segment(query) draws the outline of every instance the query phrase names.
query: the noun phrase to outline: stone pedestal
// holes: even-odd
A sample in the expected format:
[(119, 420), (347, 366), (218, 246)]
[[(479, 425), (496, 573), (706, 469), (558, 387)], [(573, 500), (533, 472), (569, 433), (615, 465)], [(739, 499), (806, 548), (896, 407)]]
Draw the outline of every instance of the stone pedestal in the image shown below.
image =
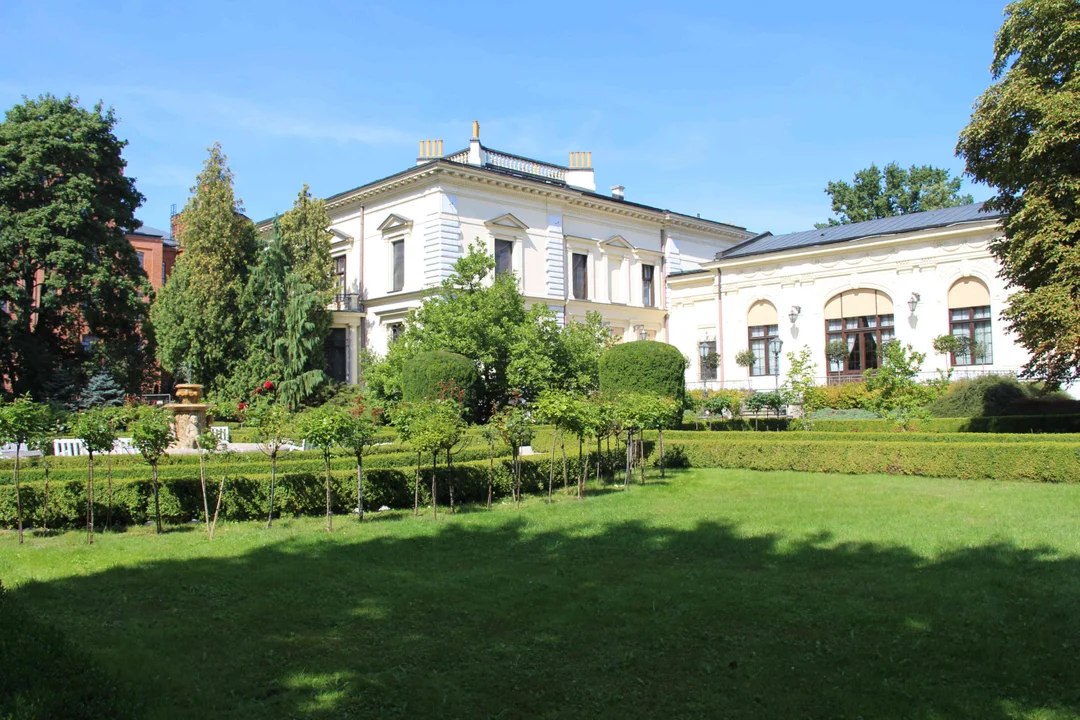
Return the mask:
[(202, 396), (203, 385), (194, 384), (178, 384), (175, 388), (175, 393), (179, 402), (166, 405), (174, 414), (174, 428), (177, 439), (172, 449), (195, 449), (198, 436), (207, 428), (206, 412), (209, 405), (200, 403)]

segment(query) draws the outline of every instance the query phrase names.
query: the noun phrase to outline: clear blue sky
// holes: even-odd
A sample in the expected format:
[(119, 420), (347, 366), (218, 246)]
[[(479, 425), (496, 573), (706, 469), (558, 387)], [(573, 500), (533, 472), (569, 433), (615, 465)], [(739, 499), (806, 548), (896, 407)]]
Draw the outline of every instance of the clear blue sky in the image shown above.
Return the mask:
[[(466, 146), (472, 119), (480, 120), (484, 145), (565, 165), (569, 150), (592, 150), (599, 190), (623, 183), (628, 199), (775, 233), (805, 229), (831, 214), (824, 186), (829, 179), (847, 179), (871, 162), (927, 163), (962, 170), (954, 154), (957, 133), (967, 122), (972, 102), (988, 85), (993, 35), (1000, 24), (1005, 0), (910, 0), (906, 2), (770, 0), (694, 3), (493, 2), (489, 3), (237, 2), (80, 2), (5, 0), (0, 5), (0, 105), (7, 109), (26, 95), (74, 93), (88, 106), (100, 99), (117, 110), (130, 173), (147, 199), (139, 215), (148, 226), (167, 227), (170, 203), (183, 204), (210, 143), (223, 142), (248, 214), (257, 220), (287, 209), (304, 181), (325, 197), (413, 165), (420, 139), (444, 139), (446, 151)], [(986, 187), (972, 187), (976, 200), (990, 196)]]

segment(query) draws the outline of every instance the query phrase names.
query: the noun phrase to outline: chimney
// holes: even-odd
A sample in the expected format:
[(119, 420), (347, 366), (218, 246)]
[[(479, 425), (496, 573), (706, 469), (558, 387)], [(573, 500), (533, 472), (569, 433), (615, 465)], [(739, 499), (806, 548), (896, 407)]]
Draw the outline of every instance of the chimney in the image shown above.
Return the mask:
[(417, 159), (417, 166), (442, 157), (443, 155), (443, 140), (421, 140), (419, 155)]
[(595, 192), (596, 188), (592, 165), (591, 152), (583, 152), (579, 151), (569, 153), (569, 166), (566, 175), (566, 183), (571, 186)]
[(472, 124), (472, 136), (469, 147), (467, 164), (481, 166), (484, 164), (484, 154), (482, 146), (480, 142), (480, 126), (478, 121), (474, 120)]
[(624, 199), (625, 186), (620, 185), (616, 185), (611, 187), (611, 194), (613, 198), (620, 200)]

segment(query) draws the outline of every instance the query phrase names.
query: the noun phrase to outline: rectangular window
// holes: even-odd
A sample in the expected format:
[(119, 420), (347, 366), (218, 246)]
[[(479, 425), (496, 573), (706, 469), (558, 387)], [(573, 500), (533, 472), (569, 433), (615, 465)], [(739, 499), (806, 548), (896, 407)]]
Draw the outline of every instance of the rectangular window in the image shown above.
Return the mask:
[(404, 282), (404, 264), (405, 260), (404, 247), (404, 240), (398, 240), (391, 243), (392, 247), (392, 286), (391, 291), (395, 292), (403, 290)]
[(751, 376), (777, 375), (776, 360), (771, 354), (771, 342), (778, 337), (778, 326), (773, 324), (768, 326), (753, 326), (749, 328), (749, 348), (754, 356), (754, 362), (750, 368)]
[(609, 257), (608, 261), (609, 275), (609, 295), (611, 303), (625, 303), (622, 260)]
[(342, 255), (333, 258), (333, 269), (335, 293), (340, 297), (346, 293), (346, 257)]
[(137, 252), (137, 256), (139, 264), (139, 265), (145, 269), (145, 264), (144, 259), (145, 261), (144, 253), (142, 252)]
[(167, 278), (166, 273), (166, 265), (163, 259), (161, 266), (161, 284), (163, 287), (166, 283)]
[(967, 347), (953, 354), (952, 364), (957, 366), (993, 364), (993, 356), (991, 314), (989, 305), (980, 307), (950, 310), (950, 330), (952, 335), (967, 339)]
[(654, 266), (642, 264), (642, 301), (644, 306), (649, 307), (654, 307), (655, 305), (653, 290), (653, 286)]
[(512, 263), (513, 241), (501, 240), (496, 239), (494, 243), (495, 267), (496, 275), (501, 275), (507, 273), (512, 272)]
[(394, 323), (389, 326), (389, 337), (390, 343), (396, 342), (402, 335), (404, 331), (404, 323)]
[(573, 297), (576, 299), (587, 299), (588, 295), (587, 254), (573, 253), (572, 258), (573, 286)]

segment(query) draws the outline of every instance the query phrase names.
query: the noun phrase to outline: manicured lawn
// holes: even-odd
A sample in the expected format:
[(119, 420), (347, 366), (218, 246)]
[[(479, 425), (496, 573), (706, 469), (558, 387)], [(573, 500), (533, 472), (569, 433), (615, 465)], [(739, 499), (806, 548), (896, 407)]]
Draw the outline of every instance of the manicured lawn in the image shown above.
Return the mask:
[(0, 578), (21, 607), (60, 631), (110, 677), (140, 717), (428, 717), (1065, 718), (1080, 717), (1080, 486), (938, 480), (918, 478), (701, 470), (669, 474), (667, 483), (594, 493), (582, 503), (564, 498), (551, 507), (533, 498), (520, 511), (509, 505), (417, 520), (406, 514), (387, 514), (361, 526), (342, 516), (328, 537), (319, 518), (281, 521), (269, 532), (256, 523), (227, 525), (212, 544), (192, 525), (155, 538), (143, 528), (102, 536), (88, 549), (79, 533), (37, 538), (18, 548), (13, 532), (0, 534)]

